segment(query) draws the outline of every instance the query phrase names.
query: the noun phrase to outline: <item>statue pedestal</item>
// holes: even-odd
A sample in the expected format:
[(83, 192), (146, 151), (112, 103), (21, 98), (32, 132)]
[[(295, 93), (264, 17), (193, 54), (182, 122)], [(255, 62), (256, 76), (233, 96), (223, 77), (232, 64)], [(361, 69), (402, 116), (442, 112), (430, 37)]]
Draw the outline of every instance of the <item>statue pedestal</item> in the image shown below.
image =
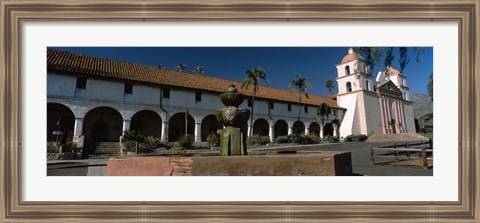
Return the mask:
[(228, 126), (221, 130), (220, 139), (220, 155), (224, 156), (243, 155), (247, 155), (246, 139), (246, 135), (242, 132), (240, 128)]

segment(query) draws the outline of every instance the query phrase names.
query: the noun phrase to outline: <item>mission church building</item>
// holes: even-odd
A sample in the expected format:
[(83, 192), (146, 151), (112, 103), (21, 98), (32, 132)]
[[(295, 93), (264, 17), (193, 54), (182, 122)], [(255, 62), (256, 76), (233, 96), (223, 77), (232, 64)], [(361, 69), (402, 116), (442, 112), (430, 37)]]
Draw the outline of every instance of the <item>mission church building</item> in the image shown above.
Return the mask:
[[(214, 114), (217, 109), (224, 107), (219, 98), (220, 94), (225, 92), (230, 84), (241, 86), (240, 82), (213, 77), (83, 55), (57, 50), (47, 49), (47, 135), (49, 141), (55, 141), (54, 131), (64, 131), (63, 140), (72, 140), (84, 146), (98, 142), (117, 142), (123, 131), (135, 130), (147, 136), (159, 137), (165, 142), (178, 140), (185, 132), (195, 136), (195, 141), (205, 141), (208, 134), (214, 133), (223, 126), (217, 122)], [(394, 134), (415, 132), (412, 106), (408, 99), (408, 89), (404, 75), (392, 68), (388, 68), (386, 72), (380, 72), (376, 79), (377, 87), (373, 86), (372, 77), (362, 57), (351, 49), (337, 67), (338, 94), (336, 98), (311, 95), (302, 98), (300, 119), (298, 119), (298, 93), (292, 93), (287, 90), (260, 86), (256, 94), (253, 126), (245, 125), (244, 130), (248, 132), (252, 127), (254, 135), (269, 136), (272, 142), (276, 136), (292, 134), (314, 134), (322, 137), (328, 135), (343, 137), (353, 134)], [(318, 119), (315, 114), (318, 106), (324, 102), (334, 110), (329, 116)], [(252, 108), (251, 99), (246, 99), (240, 108)], [(238, 90), (249, 98), (252, 94), (252, 88), (246, 91)]]

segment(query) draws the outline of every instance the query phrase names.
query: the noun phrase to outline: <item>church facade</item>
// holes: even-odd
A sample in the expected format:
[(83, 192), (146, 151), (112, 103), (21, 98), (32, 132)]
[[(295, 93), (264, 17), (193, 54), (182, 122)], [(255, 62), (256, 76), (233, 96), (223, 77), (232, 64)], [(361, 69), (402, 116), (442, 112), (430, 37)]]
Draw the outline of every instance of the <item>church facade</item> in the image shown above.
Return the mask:
[[(53, 141), (52, 131), (64, 131), (63, 138), (82, 144), (90, 142), (117, 141), (125, 130), (135, 130), (145, 135), (159, 137), (165, 142), (174, 141), (186, 133), (194, 136), (197, 142), (205, 140), (208, 134), (214, 133), (222, 127), (216, 120), (214, 114), (217, 109), (224, 107), (218, 96), (224, 92), (231, 83), (240, 88), (241, 83), (235, 81), (159, 68), (88, 56), (62, 51), (47, 49), (47, 132), (48, 140)], [(302, 97), (302, 103), (298, 104), (298, 94), (285, 90), (260, 86), (256, 96), (253, 126), (247, 125), (243, 129), (248, 132), (252, 129), (254, 135), (268, 136), (272, 142), (278, 136), (292, 134), (314, 134), (322, 137), (328, 135), (343, 137), (352, 134), (397, 134), (415, 131), (412, 106), (408, 99), (408, 89), (404, 76), (392, 68), (377, 76), (377, 87), (373, 86), (372, 77), (360, 56), (351, 50), (337, 67), (338, 73), (337, 81), (339, 91), (336, 98), (311, 95), (307, 98)], [(316, 118), (316, 108), (322, 103), (327, 103), (332, 109), (332, 113), (326, 117)], [(252, 102), (246, 99), (240, 108), (251, 108)], [(239, 91), (248, 96), (253, 95), (250, 87), (247, 91)]]
[(376, 79), (376, 86), (373, 86), (373, 77), (369, 68), (366, 64), (362, 56), (356, 53), (350, 48), (348, 53), (337, 66), (337, 82), (339, 91), (337, 95), (337, 105), (347, 109), (342, 123), (340, 127), (340, 135), (359, 134), (370, 135), (374, 133), (381, 134), (391, 134), (412, 133), (416, 132), (415, 128), (412, 103), (409, 100), (408, 88), (406, 82), (406, 77), (397, 70), (391, 67), (387, 67), (387, 70), (378, 73)]

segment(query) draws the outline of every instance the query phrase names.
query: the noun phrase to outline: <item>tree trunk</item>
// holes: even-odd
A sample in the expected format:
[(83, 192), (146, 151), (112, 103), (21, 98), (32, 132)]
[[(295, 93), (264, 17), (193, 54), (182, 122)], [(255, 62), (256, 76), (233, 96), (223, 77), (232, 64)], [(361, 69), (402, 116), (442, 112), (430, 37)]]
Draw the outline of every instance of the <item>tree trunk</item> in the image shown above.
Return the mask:
[(300, 116), (301, 106), (301, 93), (299, 93), (299, 105), (298, 103), (299, 108), (298, 115), (298, 120), (300, 120)]
[(256, 86), (254, 86), (254, 90), (252, 100), (252, 108), (250, 122), (250, 131), (248, 135), (249, 136), (253, 136), (253, 118), (254, 110), (254, 106), (256, 91)]

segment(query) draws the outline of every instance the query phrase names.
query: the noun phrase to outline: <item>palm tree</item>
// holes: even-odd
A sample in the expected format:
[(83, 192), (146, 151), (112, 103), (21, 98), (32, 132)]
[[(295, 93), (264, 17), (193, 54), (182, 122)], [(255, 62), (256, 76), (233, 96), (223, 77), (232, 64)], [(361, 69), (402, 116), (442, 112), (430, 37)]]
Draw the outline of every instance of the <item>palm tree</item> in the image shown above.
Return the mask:
[(176, 70), (182, 72), (184, 72), (188, 66), (184, 64), (180, 64), (182, 63), (179, 64), (176, 66), (175, 67)]
[(205, 71), (203, 66), (197, 66), (197, 68), (196, 66), (192, 72), (196, 74), (203, 75), (205, 74)]
[(298, 92), (299, 94), (299, 100), (298, 107), (299, 105), (298, 116), (298, 120), (300, 120), (300, 111), (302, 94), (305, 95), (306, 98), (308, 98), (308, 94), (307, 91), (310, 86), (311, 88), (311, 85), (308, 81), (307, 83), (307, 78), (300, 76), (302, 75), (297, 75), (296, 79), (292, 80), (290, 84), (289, 83), (289, 87), (293, 88), (290, 90), (293, 92)]
[(325, 87), (329, 90), (329, 94), (334, 87), (334, 84), (332, 80), (328, 80), (326, 83)]
[(321, 125), (320, 132), (320, 136), (324, 135), (323, 134), (324, 121), (323, 117), (325, 116), (328, 120), (328, 115), (330, 114), (332, 110), (330, 106), (324, 102), (317, 108), (316, 113), (317, 119), (320, 120), (321, 118), (322, 127)]
[(246, 77), (244, 81), (242, 83), (241, 87), (243, 90), (247, 90), (250, 85), (253, 85), (252, 106), (252, 108), (250, 120), (250, 129), (249, 136), (251, 136), (253, 132), (253, 123), (254, 105), (256, 93), (258, 89), (259, 82), (263, 79), (267, 84), (269, 83), (265, 70), (261, 67), (256, 67), (254, 68), (246, 71)]

